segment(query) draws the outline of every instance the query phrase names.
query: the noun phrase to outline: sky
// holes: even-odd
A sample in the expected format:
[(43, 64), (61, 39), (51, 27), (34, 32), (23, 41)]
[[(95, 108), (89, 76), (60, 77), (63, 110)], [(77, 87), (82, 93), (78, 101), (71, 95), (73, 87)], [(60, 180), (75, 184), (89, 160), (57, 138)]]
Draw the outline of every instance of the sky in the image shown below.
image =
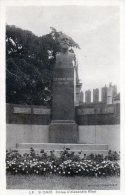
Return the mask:
[(85, 90), (89, 89), (100, 88), (107, 84), (111, 83), (117, 85), (119, 91), (120, 83), (120, 33), (120, 11), (118, 6), (79, 6), (77, 5), (73, 6), (39, 6), (31, 7), (27, 6), (23, 7), (8, 7), (6, 13), (6, 23), (9, 25), (14, 25), (23, 29), (30, 30), (35, 34), (39, 36), (45, 35), (50, 32), (50, 27), (53, 27), (57, 29), (57, 31), (61, 31), (72, 37), (80, 46), (80, 51), (79, 49), (75, 50), (78, 62), (79, 70), (79, 76), (83, 84), (82, 89)]

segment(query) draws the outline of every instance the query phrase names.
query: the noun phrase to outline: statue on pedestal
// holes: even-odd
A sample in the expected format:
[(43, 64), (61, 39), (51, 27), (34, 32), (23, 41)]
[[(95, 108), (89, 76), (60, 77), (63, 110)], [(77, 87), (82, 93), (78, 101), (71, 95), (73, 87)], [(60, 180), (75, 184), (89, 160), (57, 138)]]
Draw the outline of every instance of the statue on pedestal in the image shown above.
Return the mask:
[(56, 58), (56, 67), (61, 68), (69, 68), (74, 66), (75, 68), (76, 62), (76, 58), (74, 52), (69, 51), (70, 46), (70, 42), (69, 44), (71, 38), (64, 34), (61, 34), (58, 39), (60, 47), (60, 51), (61, 52), (57, 53)]
[(75, 121), (75, 107), (74, 103), (75, 97), (75, 70), (76, 62), (75, 53), (69, 49), (72, 48), (72, 39), (68, 36), (64, 34), (61, 33), (58, 37), (58, 41), (60, 49), (60, 50), (61, 51), (56, 54), (56, 61), (54, 69), (53, 80), (53, 90), (52, 111), (52, 119), (49, 130), (50, 136), (50, 142), (59, 143), (77, 143), (78, 136), (78, 132), (77, 125)]

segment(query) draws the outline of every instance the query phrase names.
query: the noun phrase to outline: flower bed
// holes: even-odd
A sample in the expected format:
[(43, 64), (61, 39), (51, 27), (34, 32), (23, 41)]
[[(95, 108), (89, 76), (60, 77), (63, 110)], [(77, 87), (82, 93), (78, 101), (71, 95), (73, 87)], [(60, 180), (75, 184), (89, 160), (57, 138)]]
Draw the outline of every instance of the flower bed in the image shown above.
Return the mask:
[(20, 155), (17, 150), (15, 151), (7, 152), (6, 159), (6, 172), (12, 174), (34, 174), (41, 175), (56, 174), (64, 176), (76, 176), (74, 175), (83, 176), (107, 176), (120, 175), (120, 167), (118, 162), (117, 161), (105, 160), (102, 158), (92, 158), (91, 160), (89, 155), (88, 159), (80, 158), (80, 156), (68, 151), (69, 150), (63, 150), (65, 151), (61, 152), (60, 157), (55, 156), (53, 151), (51, 151), (50, 155), (47, 155), (43, 150), (38, 156), (32, 148), (29, 154)]

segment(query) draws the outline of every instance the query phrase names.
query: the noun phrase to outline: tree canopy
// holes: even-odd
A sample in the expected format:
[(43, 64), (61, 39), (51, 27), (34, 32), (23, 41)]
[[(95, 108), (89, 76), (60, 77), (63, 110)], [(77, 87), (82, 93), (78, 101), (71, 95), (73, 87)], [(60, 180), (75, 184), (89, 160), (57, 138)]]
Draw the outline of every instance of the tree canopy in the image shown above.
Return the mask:
[[(56, 53), (60, 51), (60, 45), (58, 39), (62, 32), (57, 32), (55, 28), (51, 27), (51, 32), (41, 37), (34, 35), (31, 31), (23, 30), (17, 27), (7, 25), (6, 28), (6, 99), (7, 103), (24, 104), (47, 105), (51, 105), (52, 93), (52, 83), (53, 67), (55, 63), (56, 59)], [(79, 46), (70, 36), (69, 39), (70, 49), (73, 53), (73, 47), (79, 48)]]

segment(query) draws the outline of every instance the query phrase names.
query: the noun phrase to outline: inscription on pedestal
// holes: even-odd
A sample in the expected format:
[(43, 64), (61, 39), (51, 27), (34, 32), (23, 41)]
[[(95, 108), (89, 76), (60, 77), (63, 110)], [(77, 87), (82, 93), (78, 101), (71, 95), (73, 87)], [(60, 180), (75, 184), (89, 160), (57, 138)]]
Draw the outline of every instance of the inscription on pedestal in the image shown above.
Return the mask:
[(53, 81), (74, 81), (74, 79), (72, 78), (54, 78)]
[[(72, 65), (72, 68), (55, 68), (54, 72), (55, 72), (53, 80), (53, 94), (52, 111), (52, 120), (74, 120), (75, 116), (73, 115), (75, 114), (74, 107), (74, 69)], [(56, 74), (56, 78), (55, 76)]]

